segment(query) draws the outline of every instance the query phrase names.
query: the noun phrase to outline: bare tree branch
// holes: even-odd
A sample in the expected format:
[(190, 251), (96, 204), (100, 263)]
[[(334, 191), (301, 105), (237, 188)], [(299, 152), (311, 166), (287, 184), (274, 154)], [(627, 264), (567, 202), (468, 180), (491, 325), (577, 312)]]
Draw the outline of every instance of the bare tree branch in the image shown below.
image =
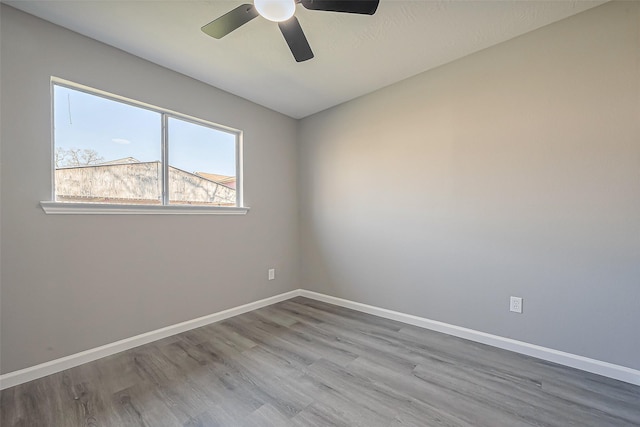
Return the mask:
[(65, 149), (61, 147), (56, 147), (54, 154), (55, 168), (64, 167), (83, 166), (99, 164), (105, 160), (95, 149), (81, 149), (75, 148)]

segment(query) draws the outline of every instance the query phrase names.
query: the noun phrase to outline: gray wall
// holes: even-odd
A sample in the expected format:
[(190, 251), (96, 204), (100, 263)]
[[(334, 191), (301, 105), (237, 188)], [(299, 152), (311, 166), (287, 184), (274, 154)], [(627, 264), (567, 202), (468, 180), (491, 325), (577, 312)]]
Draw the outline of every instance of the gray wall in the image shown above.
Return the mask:
[[(640, 5), (631, 1), (607, 4), (301, 121), (297, 127), (294, 120), (135, 57), (1, 5), (0, 133), (1, 331), (2, 374), (296, 288), (302, 287), (639, 369), (640, 230)], [(53, 75), (177, 111), (245, 130), (245, 201), (251, 210), (247, 216), (46, 216), (37, 203), (50, 197), (51, 157), (49, 76)], [(508, 295), (524, 296), (524, 315), (507, 312)], [(277, 267), (277, 281), (266, 282), (266, 268)], [(268, 191), (277, 182), (278, 192)]]
[[(614, 1), (300, 121), (301, 281), (308, 289), (640, 369), (640, 131), (640, 3)], [(509, 295), (524, 297), (523, 315), (508, 313)]]
[[(2, 5), (1, 14), (1, 168), (1, 347), (2, 373), (13, 371), (155, 329), (299, 288), (297, 268), (298, 228), (296, 180), (296, 121), (171, 71)], [(52, 75), (245, 131), (245, 202), (252, 210), (245, 216), (103, 216), (45, 215), (37, 202), (51, 198), (51, 121), (49, 80)], [(266, 281), (269, 266), (277, 269), (277, 280)]]

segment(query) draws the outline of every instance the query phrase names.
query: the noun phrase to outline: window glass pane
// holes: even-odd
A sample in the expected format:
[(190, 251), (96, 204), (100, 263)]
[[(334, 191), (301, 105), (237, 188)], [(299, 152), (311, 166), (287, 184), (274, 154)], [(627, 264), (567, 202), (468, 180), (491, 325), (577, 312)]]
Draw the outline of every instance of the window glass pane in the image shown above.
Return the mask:
[(162, 204), (161, 118), (159, 113), (54, 84), (54, 137), (55, 193), (56, 201), (101, 203)]
[(214, 128), (175, 118), (169, 116), (168, 121), (169, 202), (171, 204), (185, 204), (219, 206), (236, 206), (236, 135)]

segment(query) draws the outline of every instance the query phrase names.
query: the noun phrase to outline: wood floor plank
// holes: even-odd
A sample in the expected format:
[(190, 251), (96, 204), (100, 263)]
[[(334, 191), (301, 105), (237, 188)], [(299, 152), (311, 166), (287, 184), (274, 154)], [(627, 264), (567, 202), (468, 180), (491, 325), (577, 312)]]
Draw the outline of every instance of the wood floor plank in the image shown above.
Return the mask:
[(345, 418), (343, 417), (334, 409), (325, 405), (320, 405), (314, 403), (291, 419), (294, 426), (303, 427), (324, 427), (328, 426), (337, 427), (350, 427)]
[(640, 426), (640, 387), (477, 343), (309, 299), (299, 297), (199, 328), (1, 391), (0, 396), (0, 423), (3, 427), (148, 426), (154, 427), (275, 426), (364, 426), (368, 427), (431, 426), (461, 427), (478, 426), (607, 427)]
[(243, 422), (242, 425), (248, 427), (277, 427), (291, 425), (290, 418), (283, 414), (271, 405), (267, 404), (261, 407), (248, 416)]

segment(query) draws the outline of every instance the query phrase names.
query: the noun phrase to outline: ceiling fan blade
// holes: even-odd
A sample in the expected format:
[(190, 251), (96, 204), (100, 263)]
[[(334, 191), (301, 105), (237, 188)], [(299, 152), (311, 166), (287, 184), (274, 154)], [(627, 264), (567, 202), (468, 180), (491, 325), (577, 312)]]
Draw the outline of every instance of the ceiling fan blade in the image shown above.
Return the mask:
[(337, 12), (373, 15), (376, 11), (380, 0), (301, 0), (302, 5), (307, 9), (314, 10)]
[(314, 55), (309, 45), (305, 35), (296, 17), (295, 16), (283, 22), (279, 22), (278, 25), (296, 61), (301, 62), (308, 60), (314, 57)]
[(201, 28), (203, 32), (212, 37), (219, 39), (230, 33), (259, 15), (255, 7), (251, 4), (243, 4), (218, 18)]

